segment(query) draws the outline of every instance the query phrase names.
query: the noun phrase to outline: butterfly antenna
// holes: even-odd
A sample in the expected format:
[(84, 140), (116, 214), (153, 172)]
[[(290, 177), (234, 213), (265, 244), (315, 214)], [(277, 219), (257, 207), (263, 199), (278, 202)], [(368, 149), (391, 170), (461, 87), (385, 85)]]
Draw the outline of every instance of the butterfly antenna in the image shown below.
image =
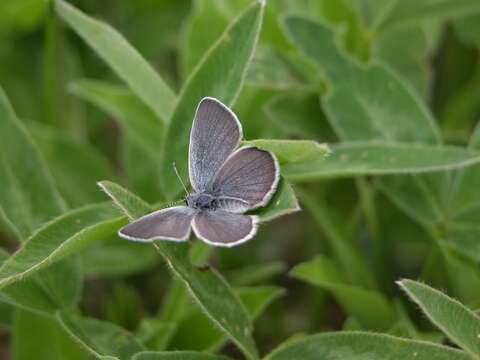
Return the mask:
[(188, 191), (184, 183), (181, 178), (176, 166), (175, 162), (173, 162), (172, 165), (175, 173), (180, 182), (181, 183), (186, 194), (187, 195), (188, 195)]

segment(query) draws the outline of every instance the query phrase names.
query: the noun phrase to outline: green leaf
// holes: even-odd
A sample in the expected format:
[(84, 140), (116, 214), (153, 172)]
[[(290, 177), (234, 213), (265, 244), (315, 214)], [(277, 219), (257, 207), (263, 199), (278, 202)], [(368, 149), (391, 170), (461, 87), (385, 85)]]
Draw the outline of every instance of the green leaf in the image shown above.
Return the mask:
[(101, 195), (96, 186), (98, 179), (106, 178), (115, 179), (113, 168), (103, 154), (98, 151), (91, 145), (77, 141), (68, 133), (61, 132), (54, 128), (43, 126), (39, 124), (32, 124), (30, 127), (33, 137), (48, 162), (54, 176), (58, 184), (58, 188), (68, 203), (70, 207), (77, 207), (91, 203), (101, 201)]
[(411, 299), (416, 302), (432, 322), (455, 343), (472, 355), (477, 358), (480, 354), (480, 345), (479, 341), (480, 333), (480, 317), (459, 302), (449, 297), (441, 292), (426, 285), (412, 280), (403, 280), (398, 283)]
[(334, 33), (327, 27), (304, 18), (291, 16), (286, 18), (284, 25), (288, 34), (305, 55), (315, 62), (325, 73), (333, 89), (322, 100), (329, 120), (338, 136), (344, 141), (381, 140), (391, 142), (404, 142), (439, 143), (439, 133), (433, 118), (426, 108), (406, 84), (399, 79), (390, 71), (379, 63), (371, 62), (368, 66), (363, 67), (352, 61), (338, 48)]
[(286, 179), (294, 182), (307, 181), (323, 178), (346, 177), (361, 175), (407, 174), (450, 170), (465, 167), (480, 161), (480, 154), (475, 151), (453, 146), (442, 146), (422, 144), (392, 143), (377, 141), (344, 142), (331, 146), (331, 155), (325, 158), (314, 158), (310, 160), (299, 161), (282, 167), (282, 173)]
[(472, 14), (480, 11), (480, 3), (475, 0), (459, 0), (455, 1), (445, 0), (425, 0), (421, 1), (409, 0), (393, 1), (393, 5), (388, 7), (387, 11), (377, 19), (376, 28), (380, 29), (384, 29), (388, 27), (403, 26), (407, 26), (422, 21), (435, 19), (443, 21), (454, 18)]
[(157, 117), (165, 122), (169, 119), (174, 108), (176, 99), (173, 92), (155, 71), (129, 43), (115, 30), (108, 25), (97, 20), (92, 19), (71, 5), (64, 1), (60, 0), (55, 0), (55, 9), (57, 13), (89, 46), (93, 48), (104, 61), (115, 71), (118, 76), (124, 80), (140, 99), (141, 99), (156, 113)]
[(68, 212), (46, 224), (32, 235), (15, 254), (10, 257), (0, 268), (0, 288), (18, 281), (27, 276), (95, 242), (102, 239), (116, 231), (119, 227), (125, 223), (125, 218), (121, 216), (117, 208), (108, 203), (88, 206)]
[(360, 323), (363, 326), (368, 329), (383, 330), (390, 328), (393, 324), (394, 318), (394, 314), (393, 310), (385, 297), (379, 292), (362, 288), (361, 287), (349, 284), (344, 280), (344, 276), (338, 270), (335, 265), (331, 260), (318, 256), (313, 260), (305, 262), (295, 266), (290, 272), (291, 275), (302, 280), (322, 288), (330, 292), (340, 304), (347, 314), (354, 316)]
[(97, 358), (106, 360), (111, 359), (128, 360), (136, 353), (145, 349), (138, 340), (131, 334), (125, 330), (113, 324), (95, 319), (83, 317), (66, 312), (59, 312), (56, 317), (63, 327), (74, 340), (88, 352)]
[(135, 355), (131, 360), (229, 360), (226, 357), (218, 355), (206, 354), (198, 352), (190, 351), (174, 351), (162, 352), (144, 351), (146, 352), (141, 352)]
[(180, 185), (171, 167), (171, 163), (175, 162), (182, 177), (186, 179), (187, 169), (187, 158), (190, 129), (195, 110), (201, 98), (208, 96), (217, 98), (228, 106), (232, 105), (241, 87), (251, 58), (256, 46), (263, 16), (264, 2), (256, 1), (248, 9), (232, 22), (218, 40), (210, 48), (190, 76), (183, 88), (165, 135), (163, 146), (161, 170), (162, 186), (165, 194), (172, 198), (180, 191)]
[(350, 283), (360, 285), (366, 288), (372, 289), (376, 288), (374, 277), (366, 265), (361, 255), (360, 250), (351, 243), (342, 232), (340, 226), (335, 223), (331, 213), (325, 205), (311, 194), (299, 188), (298, 194), (304, 207), (313, 218), (318, 227), (324, 232), (330, 248), (337, 263), (340, 265), (341, 269)]
[[(252, 327), (251, 321), (246, 310), (232, 291), (230, 287), (218, 272), (208, 265), (204, 267), (195, 267), (190, 263), (188, 253), (188, 243), (175, 243), (167, 241), (158, 241), (153, 243), (158, 252), (163, 256), (176, 276), (183, 280), (189, 289), (191, 294), (205, 313), (244, 353), (250, 360), (258, 357), (255, 344), (251, 335)], [(113, 183), (104, 181), (98, 184), (127, 215), (132, 220), (152, 211), (151, 207), (139, 198)]]
[[(162, 198), (159, 190), (158, 173), (156, 165), (160, 163), (160, 155), (159, 148), (163, 139), (164, 127), (154, 114), (141, 100), (125, 87), (105, 82), (83, 79), (71, 84), (70, 89), (73, 93), (97, 107), (109, 115), (118, 122), (123, 131), (125, 142), (121, 150), (125, 164), (127, 176), (131, 186), (143, 196), (154, 199)], [(103, 179), (112, 177), (99, 177)]]
[(273, 152), (276, 156), (281, 166), (282, 165), (288, 165), (294, 163), (305, 161), (313, 161), (324, 158), (331, 152), (327, 144), (321, 144), (317, 142), (308, 140), (264, 140), (243, 141), (243, 145), (253, 146)]
[(259, 283), (270, 280), (271, 278), (280, 274), (284, 272), (287, 266), (282, 262), (278, 261), (273, 262), (256, 264), (252, 265), (248, 265), (231, 271), (227, 273), (226, 277), (229, 283), (230, 283), (234, 286), (245, 286)]
[(183, 31), (179, 54), (179, 67), (184, 80), (188, 76), (199, 62), (204, 54), (216, 39), (221, 35), (228, 23), (228, 20), (224, 13), (221, 12), (217, 3), (215, 0), (206, 0), (198, 1), (196, 0), (192, 2), (192, 8)]
[(0, 141), (0, 177), (2, 181), (0, 188), (0, 207), (7, 220), (14, 228), (21, 240), (25, 239), (42, 223), (65, 211), (65, 204), (54, 184), (52, 177), (26, 129), (16, 116), (3, 90), (0, 87), (0, 134), (2, 134), (2, 141)]
[[(225, 344), (226, 338), (219, 330), (211, 325), (207, 317), (199, 311), (191, 311), (180, 323), (174, 338), (170, 344), (170, 348), (211, 351), (216, 352)], [(271, 286), (258, 286), (236, 289), (237, 294), (249, 312), (251, 317), (255, 319), (274, 301), (284, 294), (284, 290), (280, 288)]]
[(33, 359), (40, 360), (86, 360), (91, 359), (88, 353), (72, 340), (55, 318), (53, 318), (23, 310), (17, 310), (15, 314), (13, 333), (12, 331), (13, 343), (12, 350), (14, 355), (13, 359), (18, 360), (29, 360)]
[(339, 333), (327, 333), (308, 336), (282, 345), (266, 357), (265, 360), (286, 360), (297, 359), (308, 360), (331, 359), (366, 360), (397, 360), (405, 359), (428, 360), (432, 359), (439, 360), (473, 360), (469, 355), (461, 351), (448, 347), (426, 342), (404, 339), (386, 335), (357, 332), (343, 332)]
[(261, 222), (270, 221), (278, 217), (288, 214), (296, 212), (301, 210), (299, 205), (294, 191), (291, 185), (282, 178), (281, 177), (279, 184), (275, 193), (272, 198), (266, 206), (254, 212), (259, 216)]

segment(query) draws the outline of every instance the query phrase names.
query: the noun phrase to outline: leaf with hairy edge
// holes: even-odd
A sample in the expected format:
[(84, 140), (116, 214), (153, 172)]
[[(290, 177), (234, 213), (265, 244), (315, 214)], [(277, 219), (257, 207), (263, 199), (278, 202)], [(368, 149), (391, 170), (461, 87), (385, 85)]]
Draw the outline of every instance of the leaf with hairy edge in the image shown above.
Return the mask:
[[(188, 252), (189, 246), (188, 242), (180, 243), (165, 241), (157, 241), (152, 244), (168, 263), (174, 274), (184, 281), (193, 297), (205, 313), (244, 353), (250, 359), (257, 359), (258, 355), (255, 343), (251, 335), (252, 329), (251, 321), (247, 311), (235, 295), (230, 287), (219, 273), (210, 266), (196, 267), (191, 264)], [(127, 215), (131, 219), (135, 219), (152, 211), (151, 207), (141, 199), (114, 183), (103, 181), (98, 184)]]
[(17, 252), (12, 255), (0, 268), (0, 288), (16, 282), (61, 259), (113, 233), (125, 223), (125, 219), (116, 207), (109, 204), (96, 204), (70, 211), (46, 224), (34, 233)]
[(96, 51), (99, 55), (116, 73), (119, 77), (123, 79), (136, 94), (155, 112), (159, 119), (167, 122), (171, 115), (175, 105), (176, 100), (175, 95), (172, 91), (157, 73), (125, 39), (115, 30), (108, 25), (99, 21), (89, 17), (71, 5), (64, 1), (60, 0), (55, 0), (55, 9), (58, 15), (91, 47)]
[(290, 341), (282, 345), (267, 356), (264, 360), (289, 360), (293, 359), (312, 360), (328, 359), (337, 360), (403, 360), (407, 359), (424, 360), (473, 360), (469, 355), (456, 349), (427, 342), (400, 338), (387, 335), (359, 332), (341, 332), (339, 333), (326, 333), (308, 336), (300, 339)]
[(399, 285), (415, 303), (417, 303), (428, 318), (446, 335), (455, 343), (469, 353), (476, 357), (480, 356), (480, 317), (461, 303), (449, 297), (443, 293), (424, 284), (411, 280), (403, 280), (398, 282)]
[(118, 326), (110, 323), (92, 318), (87, 318), (64, 311), (58, 313), (56, 317), (68, 334), (82, 347), (94, 356), (101, 359), (110, 359), (129, 360), (136, 353), (145, 350), (138, 340), (130, 333)]
[(42, 223), (62, 213), (65, 209), (65, 204), (54, 184), (52, 177), (26, 129), (17, 117), (5, 94), (0, 87), (0, 133), (2, 137), (0, 144), (0, 178), (2, 182), (0, 189), (0, 209), (21, 240), (25, 239)]
[(172, 198), (178, 194), (181, 188), (177, 178), (171, 168), (171, 163), (175, 162), (182, 178), (187, 178), (187, 164), (189, 135), (195, 110), (199, 102), (203, 97), (208, 96), (217, 98), (228, 106), (232, 105), (241, 87), (250, 61), (253, 55), (261, 26), (264, 9), (264, 1), (256, 1), (244, 11), (237, 19), (232, 22), (216, 42), (208, 51), (194, 70), (181, 91), (178, 102), (166, 132), (163, 145), (161, 169), (162, 187), (163, 191), (168, 197)]

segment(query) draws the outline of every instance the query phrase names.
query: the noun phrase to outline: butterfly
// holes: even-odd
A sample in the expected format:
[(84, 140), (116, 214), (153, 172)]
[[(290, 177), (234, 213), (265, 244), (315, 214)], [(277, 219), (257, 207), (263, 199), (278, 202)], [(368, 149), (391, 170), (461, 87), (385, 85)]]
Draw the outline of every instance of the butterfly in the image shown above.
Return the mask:
[(277, 187), (279, 179), (279, 167), (277, 159), (271, 152), (254, 147), (247, 146), (236, 149), (242, 138), (242, 126), (234, 113), (225, 105), (215, 98), (205, 97), (200, 102), (196, 110), (190, 135), (188, 171), (192, 190), (185, 198), (185, 206), (175, 206), (156, 211), (132, 222), (119, 230), (119, 235), (124, 238), (137, 241), (167, 240), (174, 241), (186, 241), (189, 237), (192, 229), (197, 237), (210, 245), (230, 247), (246, 242), (256, 234), (259, 220), (257, 216), (245, 214), (245, 212), (264, 206), (269, 202)]

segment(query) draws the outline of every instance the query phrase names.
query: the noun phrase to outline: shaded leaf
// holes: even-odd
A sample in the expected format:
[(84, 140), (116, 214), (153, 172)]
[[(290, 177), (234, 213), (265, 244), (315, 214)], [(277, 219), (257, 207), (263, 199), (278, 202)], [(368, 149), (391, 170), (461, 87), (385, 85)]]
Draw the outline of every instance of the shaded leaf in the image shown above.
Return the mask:
[(135, 355), (131, 360), (227, 360), (227, 358), (223, 356), (190, 351), (174, 351), (162, 352), (144, 351), (146, 352), (141, 352)]
[(91, 47), (96, 51), (99, 55), (129, 86), (156, 114), (159, 119), (167, 122), (175, 106), (175, 95), (172, 91), (156, 72), (126, 40), (115, 30), (108, 25), (97, 20), (92, 19), (71, 5), (64, 1), (60, 0), (55, 0), (55, 8), (58, 15)]

